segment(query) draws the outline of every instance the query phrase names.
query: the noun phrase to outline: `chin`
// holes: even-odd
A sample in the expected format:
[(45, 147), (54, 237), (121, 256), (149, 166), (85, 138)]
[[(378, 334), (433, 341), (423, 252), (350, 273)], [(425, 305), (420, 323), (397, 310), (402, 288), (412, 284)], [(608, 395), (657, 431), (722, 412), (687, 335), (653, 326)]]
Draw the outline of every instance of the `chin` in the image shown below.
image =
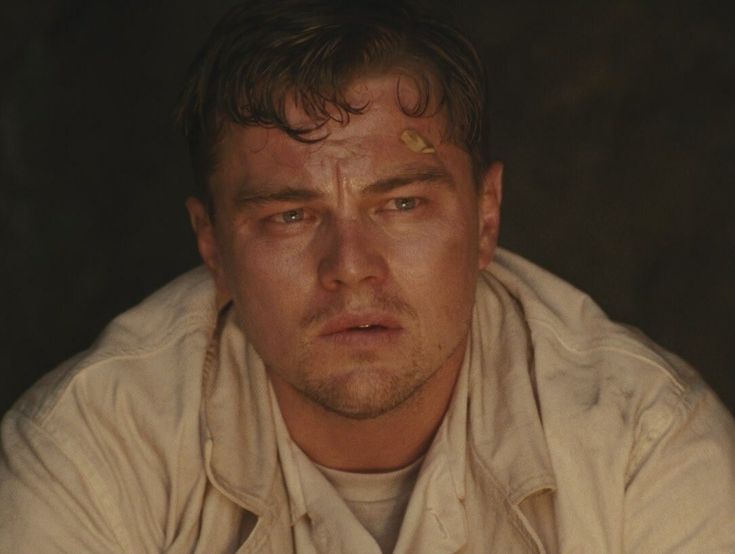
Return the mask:
[(301, 393), (326, 410), (351, 419), (360, 420), (374, 419), (391, 411), (406, 403), (422, 386), (430, 376), (423, 376), (415, 367), (407, 371), (398, 372), (375, 368), (355, 368), (341, 375), (327, 379), (310, 380), (299, 387)]

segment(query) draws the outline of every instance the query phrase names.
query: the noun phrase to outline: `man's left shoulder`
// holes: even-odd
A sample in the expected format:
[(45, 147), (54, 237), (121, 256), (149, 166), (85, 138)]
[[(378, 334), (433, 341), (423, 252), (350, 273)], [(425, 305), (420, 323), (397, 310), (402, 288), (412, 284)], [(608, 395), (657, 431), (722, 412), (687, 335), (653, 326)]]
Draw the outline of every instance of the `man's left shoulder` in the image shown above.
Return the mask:
[(510, 253), (503, 252), (480, 282), (487, 294), (504, 295), (524, 322), (535, 400), (556, 482), (557, 521), (561, 535), (581, 540), (580, 529), (586, 530), (586, 540), (608, 550), (617, 550), (619, 536), (609, 534), (610, 529), (622, 529), (626, 552), (684, 551), (731, 552), (735, 542), (731, 524), (735, 508), (735, 423), (732, 416), (693, 368), (634, 329), (611, 321), (588, 296), (542, 269)]
[[(612, 321), (589, 296), (561, 279), (516, 255), (501, 250), (491, 269), (485, 276), (491, 287), (493, 281), (500, 284), (516, 302), (528, 329), (533, 349), (536, 369), (546, 378), (576, 381), (612, 381), (637, 383), (639, 387), (646, 385), (669, 388), (680, 393), (701, 386), (702, 382), (697, 373), (682, 359), (656, 344), (635, 328)], [(629, 390), (624, 396), (629, 396), (635, 391)]]
[(514, 299), (526, 323), (533, 356), (533, 368), (541, 415), (547, 428), (556, 422), (569, 427), (568, 433), (585, 434), (587, 444), (595, 444), (595, 437), (614, 448), (626, 443), (633, 448), (641, 447), (649, 439), (660, 437), (677, 425), (684, 425), (703, 404), (707, 406), (708, 418), (715, 418), (731, 426), (731, 417), (696, 371), (682, 359), (656, 344), (635, 328), (611, 321), (591, 298), (564, 281), (514, 254), (502, 251), (485, 278), (489, 286), (501, 286)]

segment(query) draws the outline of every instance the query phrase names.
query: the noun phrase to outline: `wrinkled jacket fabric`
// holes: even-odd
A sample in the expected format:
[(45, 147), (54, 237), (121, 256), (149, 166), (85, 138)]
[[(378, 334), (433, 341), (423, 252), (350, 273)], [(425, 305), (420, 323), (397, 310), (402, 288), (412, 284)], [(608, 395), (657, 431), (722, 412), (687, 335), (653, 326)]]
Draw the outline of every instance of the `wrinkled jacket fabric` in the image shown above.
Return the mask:
[[(586, 295), (518, 257), (500, 250), (495, 262), (479, 277), (469, 349), (465, 442), (447, 454), (446, 470), (434, 478), (450, 479), (459, 466), (463, 481), (453, 483), (457, 499), (432, 498), (430, 486), (422, 500), (428, 510), (462, 510), (463, 531), (426, 545), (418, 533), (409, 548), (426, 552), (735, 552), (735, 426), (728, 412), (690, 367), (628, 328), (610, 322)], [(213, 284), (203, 268), (182, 276), (112, 322), (94, 346), (46, 376), (16, 403), (3, 419), (0, 467), (0, 552), (288, 552), (293, 550), (292, 520), (271, 421), (263, 363), (236, 326), (223, 324), (228, 308), (218, 310)], [(339, 552), (339, 532), (326, 522), (314, 522), (314, 532), (332, 552)]]

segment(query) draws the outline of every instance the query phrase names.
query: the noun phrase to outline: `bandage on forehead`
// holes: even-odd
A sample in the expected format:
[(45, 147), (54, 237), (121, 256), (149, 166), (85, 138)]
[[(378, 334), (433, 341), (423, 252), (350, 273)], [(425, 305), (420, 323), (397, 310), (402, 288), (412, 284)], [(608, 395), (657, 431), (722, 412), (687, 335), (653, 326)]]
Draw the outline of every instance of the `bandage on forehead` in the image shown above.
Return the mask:
[(415, 130), (407, 129), (401, 133), (400, 138), (403, 143), (411, 150), (418, 153), (435, 153), (436, 149), (431, 142)]

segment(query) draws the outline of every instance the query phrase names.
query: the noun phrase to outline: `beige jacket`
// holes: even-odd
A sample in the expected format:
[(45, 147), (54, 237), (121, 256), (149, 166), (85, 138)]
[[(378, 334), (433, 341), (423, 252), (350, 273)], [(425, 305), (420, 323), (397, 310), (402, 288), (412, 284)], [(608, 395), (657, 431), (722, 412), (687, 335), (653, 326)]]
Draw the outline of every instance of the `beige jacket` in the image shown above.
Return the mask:
[[(517, 256), (501, 251), (491, 268), (479, 278), (469, 357), (465, 448), (447, 449), (445, 469), (435, 479), (449, 479), (459, 471), (465, 478), (452, 481), (455, 498), (436, 498), (429, 487), (421, 503), (441, 521), (445, 509), (462, 515), (445, 540), (422, 545), (420, 532), (411, 546), (413, 552), (735, 552), (735, 426), (730, 415), (691, 369), (635, 332), (610, 322), (588, 297)], [(3, 417), (0, 468), (0, 552), (289, 552), (293, 550), (292, 517), (278, 457), (268, 394), (261, 361), (226, 317), (218, 317), (212, 282), (203, 268), (184, 275), (111, 323), (93, 347), (46, 376)], [(331, 533), (333, 552), (339, 552), (339, 531), (324, 521), (318, 533)]]

